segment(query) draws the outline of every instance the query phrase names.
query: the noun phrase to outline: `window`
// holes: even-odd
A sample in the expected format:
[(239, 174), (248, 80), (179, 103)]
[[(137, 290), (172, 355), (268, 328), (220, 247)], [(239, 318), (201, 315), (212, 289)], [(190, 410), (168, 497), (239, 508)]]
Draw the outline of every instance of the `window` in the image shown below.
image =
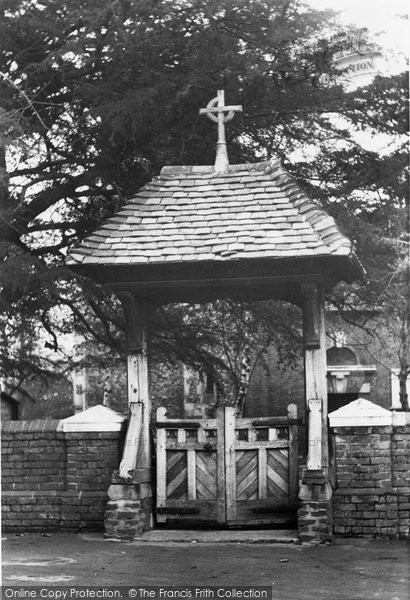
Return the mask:
[(211, 394), (215, 393), (214, 392), (214, 379), (212, 375), (208, 374), (206, 376), (206, 393)]

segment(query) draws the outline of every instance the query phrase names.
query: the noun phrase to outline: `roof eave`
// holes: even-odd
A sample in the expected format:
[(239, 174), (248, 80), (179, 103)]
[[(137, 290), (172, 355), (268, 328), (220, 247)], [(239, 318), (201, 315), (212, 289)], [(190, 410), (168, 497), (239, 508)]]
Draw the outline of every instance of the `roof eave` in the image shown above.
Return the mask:
[(305, 281), (311, 280), (320, 281), (329, 291), (342, 280), (349, 284), (364, 278), (364, 270), (355, 254), (275, 259), (270, 258), (252, 259), (242, 259), (226, 262), (221, 261), (195, 262), (191, 264), (165, 263), (133, 265), (127, 264), (83, 264), (69, 265), (73, 270), (81, 275), (92, 278), (116, 291), (132, 289), (135, 294), (148, 297), (161, 296), (162, 301), (168, 297), (184, 301), (184, 294), (182, 290), (186, 289), (186, 302), (194, 296), (187, 290), (195, 290), (195, 297), (203, 290), (205, 298), (207, 287), (214, 289), (215, 293), (210, 295), (216, 297), (217, 292), (230, 295), (234, 292), (238, 297), (243, 289), (248, 293), (253, 286), (255, 295), (259, 297), (258, 288), (268, 297), (275, 297), (275, 284), (278, 284), (278, 294), (283, 298), (281, 288), (297, 287)]

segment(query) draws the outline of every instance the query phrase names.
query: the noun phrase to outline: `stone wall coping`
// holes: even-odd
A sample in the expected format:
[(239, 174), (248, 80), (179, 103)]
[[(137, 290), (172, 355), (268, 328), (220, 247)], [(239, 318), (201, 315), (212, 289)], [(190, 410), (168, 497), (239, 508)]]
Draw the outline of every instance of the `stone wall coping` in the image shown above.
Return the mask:
[(54, 432), (59, 430), (60, 421), (57, 419), (45, 418), (47, 419), (18, 420), (12, 420), (4, 421), (1, 425), (1, 431), (4, 433), (27, 433), (50, 432)]
[(97, 405), (85, 410), (65, 419), (60, 422), (61, 431), (65, 433), (92, 432), (113, 432), (120, 431), (126, 418), (125, 416), (103, 405)]
[(45, 490), (2, 490), (2, 496), (4, 500), (18, 498), (30, 499), (33, 498), (48, 498), (52, 499), (65, 498), (83, 499), (94, 498), (107, 498), (107, 491), (95, 490), (88, 491), (60, 490), (53, 491)]
[(397, 411), (393, 410), (392, 412), (391, 410), (392, 418), (392, 425), (395, 426), (405, 426), (410, 424), (410, 413), (408, 412)]
[(406, 413), (387, 410), (372, 402), (363, 398), (359, 398), (333, 412), (329, 413), (329, 423), (331, 428), (340, 427), (377, 426), (399, 426), (406, 425)]

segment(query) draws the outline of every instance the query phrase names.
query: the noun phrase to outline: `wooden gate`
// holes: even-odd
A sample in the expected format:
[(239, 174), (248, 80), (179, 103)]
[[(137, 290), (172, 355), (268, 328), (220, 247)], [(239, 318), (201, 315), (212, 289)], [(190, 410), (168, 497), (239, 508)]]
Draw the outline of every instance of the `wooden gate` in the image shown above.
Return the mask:
[(216, 419), (166, 419), (166, 409), (160, 407), (157, 412), (156, 434), (157, 485), (156, 506), (157, 522), (172, 520), (210, 521), (229, 525), (268, 524), (293, 520), (298, 490), (298, 458), (296, 405), (289, 405), (288, 417), (256, 418), (235, 418), (233, 407), (222, 407), (218, 410)]

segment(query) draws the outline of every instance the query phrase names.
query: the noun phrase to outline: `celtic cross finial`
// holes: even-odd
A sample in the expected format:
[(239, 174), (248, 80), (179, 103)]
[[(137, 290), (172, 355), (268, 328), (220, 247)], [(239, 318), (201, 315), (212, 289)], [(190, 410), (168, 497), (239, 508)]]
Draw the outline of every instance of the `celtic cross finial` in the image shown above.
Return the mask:
[(214, 122), (218, 123), (218, 137), (215, 164), (215, 170), (219, 172), (227, 170), (229, 162), (226, 145), (225, 132), (225, 123), (231, 120), (234, 116), (235, 112), (242, 112), (243, 109), (241, 105), (225, 106), (224, 90), (217, 90), (217, 97), (211, 100), (206, 107), (199, 110), (199, 114), (205, 114)]

